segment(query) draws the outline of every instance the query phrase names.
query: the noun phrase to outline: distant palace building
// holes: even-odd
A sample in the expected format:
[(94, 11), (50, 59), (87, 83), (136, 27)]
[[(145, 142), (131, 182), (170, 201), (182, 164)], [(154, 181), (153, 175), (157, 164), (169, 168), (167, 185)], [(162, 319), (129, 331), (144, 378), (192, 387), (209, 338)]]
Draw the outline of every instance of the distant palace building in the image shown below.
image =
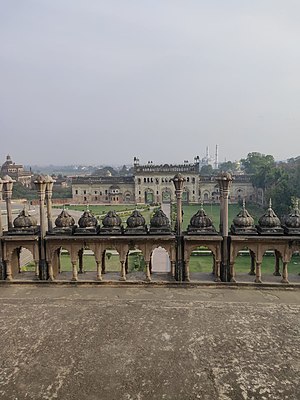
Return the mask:
[(27, 187), (31, 186), (31, 179), (33, 175), (31, 171), (25, 171), (23, 165), (14, 163), (11, 158), (10, 155), (7, 155), (6, 160), (3, 164), (1, 168), (1, 175), (2, 177), (6, 175), (10, 176), (12, 178), (23, 185)]
[[(183, 199), (183, 203), (198, 203), (202, 201), (205, 203), (219, 203), (219, 186), (214, 176), (201, 176), (199, 172), (200, 167), (199, 162), (199, 158), (195, 158), (193, 163), (186, 163), (179, 165), (155, 165), (151, 162), (145, 165), (140, 165), (138, 160), (135, 156), (134, 161), (134, 172), (133, 176), (125, 177), (116, 177), (108, 176), (102, 177), (96, 176), (78, 177), (72, 178), (72, 198), (75, 203), (106, 203), (111, 204), (134, 203), (144, 203), (148, 204), (157, 203), (167, 203), (176, 201), (174, 185), (172, 181), (175, 174), (180, 173), (184, 176), (185, 180)], [(250, 181), (249, 176), (243, 175), (238, 175), (234, 177), (230, 192), (230, 199), (231, 203), (236, 203), (240, 200), (245, 199), (249, 201), (258, 201), (256, 192)]]

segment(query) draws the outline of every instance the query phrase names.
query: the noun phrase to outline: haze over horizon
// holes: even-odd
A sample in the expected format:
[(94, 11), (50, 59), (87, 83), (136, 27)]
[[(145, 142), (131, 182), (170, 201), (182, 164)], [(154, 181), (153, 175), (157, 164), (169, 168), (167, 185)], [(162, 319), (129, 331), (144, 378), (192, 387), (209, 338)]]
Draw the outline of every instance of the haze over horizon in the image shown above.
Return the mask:
[(8, 153), (16, 163), (43, 165), (93, 164), (130, 164), (136, 155), (143, 164), (150, 160), (156, 163), (178, 163), (184, 160), (193, 161), (194, 156), (204, 157), (206, 145), (214, 155), (215, 145), (219, 144), (219, 160), (237, 160), (254, 151), (272, 155), (278, 160), (299, 156), (300, 108), (300, 26), (299, 22), (300, 2), (293, 0), (254, 0), (250, 2), (213, 0), (209, 1), (193, 0), (182, 1), (174, 0), (112, 0), (108, 2), (99, 0), (44, 0), (10, 1), (0, 0), (0, 83), (0, 124), (1, 140), (0, 163), (4, 162)]

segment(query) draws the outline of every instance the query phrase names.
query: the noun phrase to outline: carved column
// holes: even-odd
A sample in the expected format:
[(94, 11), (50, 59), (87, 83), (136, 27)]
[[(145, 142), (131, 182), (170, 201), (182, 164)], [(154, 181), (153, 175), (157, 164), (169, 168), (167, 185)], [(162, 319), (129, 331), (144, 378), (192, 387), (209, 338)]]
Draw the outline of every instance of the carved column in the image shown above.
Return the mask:
[(2, 193), (3, 185), (3, 181), (0, 177), (0, 280), (4, 280), (5, 278), (5, 267), (3, 259), (3, 252), (2, 243), (1, 239), (3, 235), (2, 214), (1, 206), (2, 204)]
[(221, 220), (222, 228), (223, 241), (222, 246), (222, 270), (221, 272), (223, 281), (230, 281), (231, 278), (230, 273), (229, 261), (228, 250), (228, 204), (229, 190), (232, 180), (231, 174), (227, 172), (222, 172), (217, 178), (220, 190), (220, 197), (222, 200), (221, 210), (220, 214), (222, 217), (222, 222)]
[(49, 261), (48, 264), (49, 279), (50, 281), (54, 281), (54, 277), (53, 266), (51, 261)]
[(175, 261), (171, 261), (171, 273), (172, 277), (175, 277)]
[(236, 282), (235, 275), (236, 275), (235, 272), (235, 263), (234, 261), (230, 261), (230, 265), (229, 263), (230, 269), (230, 282), (234, 283)]
[(251, 263), (249, 275), (255, 275), (255, 255), (254, 253), (250, 251)]
[(174, 176), (173, 181), (175, 188), (175, 192), (177, 203), (177, 218), (176, 222), (177, 222), (176, 240), (177, 244), (176, 253), (177, 257), (176, 258), (176, 280), (181, 281), (185, 279), (183, 268), (183, 262), (182, 258), (183, 252), (183, 248), (182, 225), (182, 200), (183, 186), (186, 179), (179, 173)]
[(102, 263), (101, 268), (102, 274), (105, 274), (106, 272), (106, 250), (104, 250), (102, 254), (102, 261), (101, 265)]
[(97, 259), (96, 261), (97, 269), (97, 280), (102, 281), (101, 266), (101, 261), (100, 263)]
[(216, 282), (220, 282), (221, 281), (220, 274), (220, 262), (221, 261), (217, 260), (215, 262), (215, 277), (214, 281)]
[(253, 282), (258, 283), (262, 283), (261, 276), (261, 266), (262, 262), (260, 261), (261, 262), (256, 261), (256, 274), (255, 281)]
[[(3, 231), (2, 218), (2, 211), (1, 207), (2, 203), (2, 195), (3, 185), (3, 181), (0, 177), (0, 237), (4, 236), (3, 235)], [(2, 253), (0, 249), (1, 255), (3, 254)], [(1, 258), (2, 261), (2, 256)]]
[(55, 180), (53, 180), (51, 176), (48, 175), (44, 178), (46, 178), (46, 189), (45, 193), (46, 201), (47, 213), (48, 227), (48, 231), (51, 232), (53, 228), (52, 217), (52, 194), (53, 186), (55, 182)]
[(189, 260), (186, 260), (185, 263), (184, 267), (185, 269), (185, 281), (190, 282), (189, 266)]
[(11, 230), (13, 227), (13, 221), (12, 212), (11, 199), (12, 195), (13, 183), (15, 182), (11, 177), (7, 176), (5, 176), (3, 182), (4, 196), (6, 203), (7, 214), (7, 218), (8, 230)]
[(125, 264), (125, 260), (120, 260), (121, 270), (120, 276), (119, 280), (122, 281), (126, 281), (126, 273)]
[(289, 283), (288, 278), (288, 262), (284, 261), (283, 263), (282, 278), (281, 283)]
[(83, 272), (83, 254), (84, 250), (82, 248), (81, 251), (80, 249), (78, 253), (79, 259), (79, 274), (82, 274)]
[(151, 280), (150, 265), (150, 260), (145, 260), (146, 272), (146, 276), (145, 278), (147, 282), (150, 282)]
[(280, 256), (276, 250), (275, 252), (275, 269), (273, 275), (276, 276), (281, 276), (280, 271)]
[(6, 260), (6, 280), (11, 281), (12, 279), (12, 269), (11, 262), (10, 260)]
[(40, 277), (44, 280), (48, 278), (48, 274), (45, 253), (45, 236), (46, 232), (45, 215), (45, 195), (47, 180), (44, 176), (40, 175), (35, 182), (34, 182), (38, 191), (39, 200), (40, 214), (40, 258), (39, 262), (40, 270)]
[(73, 261), (75, 260), (71, 261), (72, 265), (72, 279), (70, 280), (74, 281), (78, 281), (77, 263), (77, 261)]

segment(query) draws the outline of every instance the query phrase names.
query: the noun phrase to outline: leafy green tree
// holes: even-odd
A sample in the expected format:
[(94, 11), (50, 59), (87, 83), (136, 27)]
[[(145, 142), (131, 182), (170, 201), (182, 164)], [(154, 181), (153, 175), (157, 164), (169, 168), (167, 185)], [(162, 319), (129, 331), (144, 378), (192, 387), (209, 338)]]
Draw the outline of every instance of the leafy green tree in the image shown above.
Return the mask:
[(213, 175), (214, 171), (212, 165), (205, 165), (201, 167), (200, 173), (201, 175), (205, 175), (209, 176)]

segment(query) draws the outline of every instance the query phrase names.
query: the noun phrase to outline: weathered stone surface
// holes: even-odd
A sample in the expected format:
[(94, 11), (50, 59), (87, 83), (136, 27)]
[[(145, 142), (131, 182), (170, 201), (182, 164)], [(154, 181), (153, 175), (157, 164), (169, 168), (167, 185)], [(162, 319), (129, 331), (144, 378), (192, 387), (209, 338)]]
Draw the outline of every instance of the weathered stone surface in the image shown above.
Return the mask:
[(0, 397), (6, 400), (15, 399), (108, 399), (173, 399), (235, 400), (246, 399), (298, 399), (300, 391), (299, 380), (299, 361), (300, 351), (299, 320), (300, 300), (299, 291), (256, 290), (194, 289), (141, 288), (41, 287), (15, 286), (2, 287), (0, 298), (2, 311), (0, 319), (1, 338), (0, 355)]

